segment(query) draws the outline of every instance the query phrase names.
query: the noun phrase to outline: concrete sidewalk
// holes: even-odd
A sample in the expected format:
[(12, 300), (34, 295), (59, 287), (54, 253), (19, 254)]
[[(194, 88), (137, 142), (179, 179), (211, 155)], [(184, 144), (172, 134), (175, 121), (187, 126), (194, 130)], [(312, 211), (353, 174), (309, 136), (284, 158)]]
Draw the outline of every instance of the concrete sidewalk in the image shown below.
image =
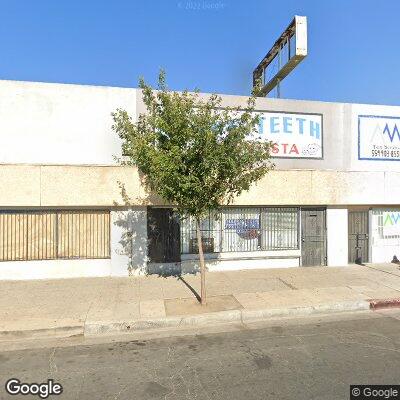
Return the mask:
[(12, 340), (20, 338), (49, 337), (63, 337), (77, 335), (111, 334), (148, 329), (221, 323), (235, 321), (243, 323), (278, 316), (370, 309), (370, 300), (395, 301), (400, 298), (400, 271), (397, 266), (389, 264), (367, 266), (300, 268), (214, 272), (207, 273), (208, 305), (203, 307), (198, 304), (194, 292), (199, 293), (200, 276), (185, 275), (180, 278), (172, 277), (167, 278), (154, 276), (121, 278), (91, 278), (32, 281), (0, 281), (0, 340)]

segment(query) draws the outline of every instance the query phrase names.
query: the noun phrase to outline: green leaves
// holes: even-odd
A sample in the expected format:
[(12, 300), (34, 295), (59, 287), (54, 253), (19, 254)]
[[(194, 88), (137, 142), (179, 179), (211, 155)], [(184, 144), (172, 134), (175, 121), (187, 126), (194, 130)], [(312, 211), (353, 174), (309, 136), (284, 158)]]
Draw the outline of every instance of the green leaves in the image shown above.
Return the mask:
[(144, 175), (148, 188), (179, 209), (180, 213), (200, 217), (209, 211), (217, 209), (220, 205), (227, 204), (244, 190), (248, 190), (251, 184), (267, 173), (273, 166), (269, 160), (271, 143), (252, 140), (258, 123), (258, 116), (254, 111), (255, 97), (250, 97), (244, 109), (222, 108), (222, 99), (214, 94), (204, 100), (196, 93), (168, 91), (166, 84), (165, 74), (162, 70), (159, 76), (158, 91), (155, 91), (141, 79), (140, 86), (147, 112), (140, 115), (137, 122), (133, 122), (126, 111), (118, 109), (112, 114), (114, 121), (113, 129), (122, 140), (123, 154), (129, 158), (128, 164), (135, 164)]

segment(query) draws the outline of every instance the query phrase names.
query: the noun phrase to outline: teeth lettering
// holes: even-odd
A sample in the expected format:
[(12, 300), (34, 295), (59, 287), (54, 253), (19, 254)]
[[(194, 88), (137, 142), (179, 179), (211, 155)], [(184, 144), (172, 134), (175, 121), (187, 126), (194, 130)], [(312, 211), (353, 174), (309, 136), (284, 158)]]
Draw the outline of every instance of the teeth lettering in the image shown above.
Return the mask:
[(260, 118), (257, 132), (260, 139), (268, 140), (272, 142), (271, 153), (272, 157), (313, 158), (322, 158), (322, 116), (318, 114), (302, 114), (273, 112), (267, 113), (260, 113)]

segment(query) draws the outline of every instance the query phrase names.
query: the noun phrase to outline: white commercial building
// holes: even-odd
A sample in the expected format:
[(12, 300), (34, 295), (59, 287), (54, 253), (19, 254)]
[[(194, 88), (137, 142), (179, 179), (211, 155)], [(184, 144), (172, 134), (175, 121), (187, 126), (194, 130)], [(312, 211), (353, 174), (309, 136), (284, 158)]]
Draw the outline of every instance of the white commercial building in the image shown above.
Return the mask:
[[(0, 81), (0, 279), (28, 279), (91, 276), (122, 276), (147, 272), (190, 271), (197, 267), (195, 231), (191, 220), (179, 221), (171, 208), (154, 195), (146, 192), (136, 168), (118, 165), (115, 157), (121, 157), (121, 143), (112, 129), (111, 112), (123, 107), (134, 119), (144, 110), (140, 89), (7, 81)], [(260, 135), (275, 142), (273, 153), (276, 168), (228, 207), (221, 208), (217, 219), (213, 214), (204, 220), (202, 228), (207, 261), (210, 270), (312, 266), (317, 265), (340, 266), (355, 262), (390, 262), (395, 254), (400, 258), (400, 107), (259, 98), (255, 109), (261, 114)], [(221, 95), (226, 106), (244, 105), (246, 97)]]

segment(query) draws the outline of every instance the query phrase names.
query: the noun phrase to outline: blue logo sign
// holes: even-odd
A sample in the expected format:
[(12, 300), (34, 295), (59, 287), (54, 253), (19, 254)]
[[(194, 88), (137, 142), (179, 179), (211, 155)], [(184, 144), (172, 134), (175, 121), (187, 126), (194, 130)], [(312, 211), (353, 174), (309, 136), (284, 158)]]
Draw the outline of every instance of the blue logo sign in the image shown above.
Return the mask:
[(396, 212), (398, 213), (385, 213), (384, 226), (391, 225), (397, 225), (397, 224), (400, 220), (400, 212)]
[[(387, 122), (383, 131), (383, 134), (387, 133), (391, 142), (393, 142), (393, 141), (396, 136), (399, 142), (400, 140), (400, 133), (396, 123), (394, 126), (391, 133), (389, 126), (389, 124)], [(396, 135), (397, 133), (397, 137)]]
[(358, 159), (361, 160), (400, 161), (400, 116), (358, 115)]

